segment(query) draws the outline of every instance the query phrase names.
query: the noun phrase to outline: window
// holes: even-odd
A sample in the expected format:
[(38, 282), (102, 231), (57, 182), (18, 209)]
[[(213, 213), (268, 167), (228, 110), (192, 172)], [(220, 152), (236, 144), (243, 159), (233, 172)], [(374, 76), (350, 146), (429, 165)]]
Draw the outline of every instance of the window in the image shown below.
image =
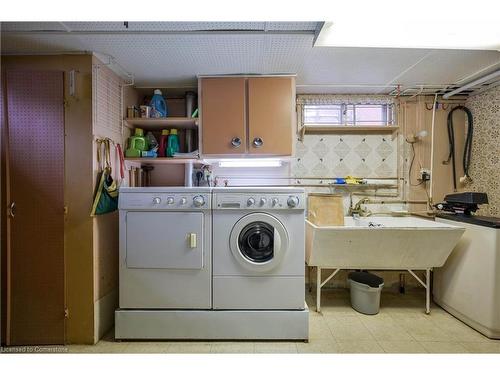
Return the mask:
[(393, 124), (393, 108), (392, 104), (322, 104), (314, 105), (305, 103), (303, 112), (304, 120), (303, 124), (312, 126), (316, 125), (345, 126), (384, 126)]

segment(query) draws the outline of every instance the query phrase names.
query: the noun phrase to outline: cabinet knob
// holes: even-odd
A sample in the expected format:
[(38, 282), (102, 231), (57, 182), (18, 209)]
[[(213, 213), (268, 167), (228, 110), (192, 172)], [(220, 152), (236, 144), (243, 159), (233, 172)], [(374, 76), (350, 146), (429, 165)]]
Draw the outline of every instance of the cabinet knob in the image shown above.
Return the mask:
[(231, 146), (232, 144), (233, 148), (237, 148), (241, 146), (241, 139), (238, 137), (233, 137), (231, 141)]
[(255, 137), (257, 138), (254, 138), (253, 143), (254, 147), (258, 148), (262, 146), (263, 146), (263, 139), (259, 137)]

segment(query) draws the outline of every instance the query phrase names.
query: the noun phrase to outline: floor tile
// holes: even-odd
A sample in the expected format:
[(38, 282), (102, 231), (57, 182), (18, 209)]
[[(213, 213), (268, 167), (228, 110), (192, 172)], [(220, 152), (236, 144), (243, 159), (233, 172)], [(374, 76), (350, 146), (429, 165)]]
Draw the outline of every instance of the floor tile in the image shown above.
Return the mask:
[(298, 353), (340, 353), (339, 346), (335, 341), (331, 340), (319, 339), (311, 340), (307, 343), (296, 343)]
[(96, 353), (127, 353), (129, 350), (129, 345), (131, 345), (127, 342), (99, 342), (94, 346), (95, 352)]
[(309, 321), (309, 339), (315, 339), (317, 338), (322, 339), (333, 339), (331, 331), (326, 321), (323, 317), (318, 318), (311, 318)]
[(168, 353), (211, 353), (211, 344), (208, 342), (172, 342), (168, 348)]
[(453, 342), (429, 342), (423, 341), (419, 343), (425, 348), (427, 352), (432, 353), (468, 353), (467, 349), (459, 343)]
[(211, 353), (254, 353), (254, 342), (226, 342), (224, 343), (211, 343)]
[(96, 353), (96, 346), (94, 345), (68, 345), (68, 352), (71, 353)]
[(377, 341), (379, 345), (383, 348), (386, 353), (426, 353), (425, 348), (419, 342), (415, 341)]
[(489, 339), (485, 336), (463, 323), (454, 317), (448, 314), (437, 314), (429, 318), (429, 322), (430, 321), (450, 336), (452, 341), (459, 342), (487, 342)]
[(340, 322), (333, 318), (327, 318), (326, 320), (331, 332), (336, 341), (349, 340), (374, 340), (374, 338), (369, 331), (359, 319), (354, 318), (349, 322)]
[(309, 342), (220, 342), (200, 341), (160, 342), (117, 342), (114, 338), (114, 329), (107, 333), (97, 345), (67, 345), (69, 353), (233, 353), (351, 353), (371, 353), (378, 352), (399, 353), (420, 353), (426, 351), (432, 353), (500, 353), (500, 341), (490, 340), (455, 318), (433, 303), (430, 315), (424, 314), (425, 293), (417, 293), (401, 295), (396, 293), (383, 293), (380, 313), (376, 315), (364, 315), (353, 310), (350, 304), (348, 290), (324, 290), (322, 297), (322, 313), (314, 312), (315, 294), (307, 294), (306, 299), (311, 308), (309, 316)]
[(412, 322), (405, 322), (400, 326), (407, 331), (414, 339), (418, 341), (453, 342), (452, 336), (448, 334), (430, 321), (416, 319)]
[(370, 332), (375, 339), (379, 341), (414, 341), (414, 339), (405, 329), (398, 325), (394, 322), (381, 320), (383, 321), (363, 321), (363, 323)]
[(267, 343), (259, 342), (260, 343), (255, 343), (254, 348), (255, 353), (297, 353), (297, 347), (295, 343), (281, 342), (271, 342)]
[(383, 348), (374, 340), (353, 340), (349, 341), (343, 341), (338, 343), (339, 349), (341, 353), (384, 353)]
[(130, 342), (126, 349), (128, 353), (168, 353), (170, 348), (171, 344), (167, 342)]
[(460, 343), (468, 352), (473, 353), (500, 353), (500, 341), (496, 340), (490, 340), (487, 342), (464, 342)]

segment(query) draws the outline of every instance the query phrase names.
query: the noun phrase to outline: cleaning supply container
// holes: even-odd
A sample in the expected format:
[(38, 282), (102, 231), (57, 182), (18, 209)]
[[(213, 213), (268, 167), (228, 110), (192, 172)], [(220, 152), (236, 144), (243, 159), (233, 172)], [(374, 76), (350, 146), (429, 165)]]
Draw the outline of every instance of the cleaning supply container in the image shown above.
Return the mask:
[(170, 131), (170, 135), (168, 136), (167, 149), (167, 157), (171, 157), (180, 150), (180, 146), (178, 134), (177, 129), (171, 129)]
[(352, 307), (358, 312), (369, 315), (374, 315), (379, 312), (381, 291), (384, 285), (384, 280), (376, 275), (366, 272), (351, 272), (348, 277), (350, 286), (350, 295)]
[(157, 89), (155, 91), (154, 89), (154, 94), (150, 101), (151, 111), (151, 117), (156, 118), (167, 117), (168, 113), (166, 103), (162, 95), (162, 94), (161, 90)]
[(125, 157), (141, 157), (142, 151), (146, 151), (148, 149), (148, 145), (146, 139), (144, 135), (143, 129), (137, 128), (135, 130), (135, 134), (129, 138), (129, 142), (128, 147), (125, 152)]
[(161, 134), (159, 143), (158, 156), (161, 157), (166, 157), (167, 155), (168, 137), (170, 133), (171, 132), (167, 129), (163, 129)]

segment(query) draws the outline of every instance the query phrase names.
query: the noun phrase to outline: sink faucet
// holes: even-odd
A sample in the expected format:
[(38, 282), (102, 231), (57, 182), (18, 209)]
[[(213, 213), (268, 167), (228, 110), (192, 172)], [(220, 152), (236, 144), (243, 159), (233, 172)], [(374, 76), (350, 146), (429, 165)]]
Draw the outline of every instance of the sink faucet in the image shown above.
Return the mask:
[(348, 215), (353, 217), (358, 216), (364, 217), (369, 216), (371, 215), (371, 211), (368, 210), (361, 207), (362, 205), (367, 203), (370, 202), (370, 199), (366, 197), (359, 200), (354, 206), (353, 208), (352, 203), (352, 195), (351, 197), (351, 202), (349, 210)]

